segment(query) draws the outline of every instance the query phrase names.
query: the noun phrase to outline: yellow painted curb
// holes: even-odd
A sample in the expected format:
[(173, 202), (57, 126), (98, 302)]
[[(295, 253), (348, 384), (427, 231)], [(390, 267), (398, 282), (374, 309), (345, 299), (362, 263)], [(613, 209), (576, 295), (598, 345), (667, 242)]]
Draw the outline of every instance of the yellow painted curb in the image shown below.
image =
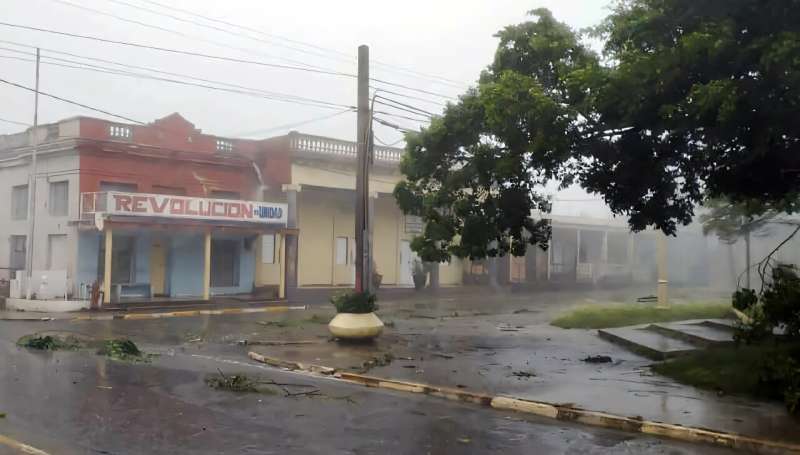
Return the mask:
[(70, 321), (105, 320), (141, 320), (156, 319), (178, 317), (191, 317), (209, 315), (243, 314), (258, 313), (267, 313), (284, 312), (296, 310), (306, 310), (308, 306), (274, 306), (258, 308), (237, 308), (210, 310), (190, 310), (166, 312), (154, 313), (137, 313), (118, 315), (94, 315), (74, 317)]
[(800, 453), (800, 445), (756, 438), (718, 431), (643, 420), (639, 418), (625, 417), (602, 412), (587, 410), (531, 400), (502, 396), (494, 396), (457, 389), (412, 382), (389, 379), (340, 371), (327, 367), (303, 365), (299, 363), (266, 357), (254, 352), (249, 352), (250, 358), (269, 365), (315, 373), (324, 368), (326, 374), (347, 382), (370, 387), (436, 396), (454, 401), (468, 402), (501, 410), (506, 410), (530, 414), (553, 419), (618, 430), (645, 434), (696, 443), (704, 443), (758, 453)]
[(20, 452), (21, 453), (33, 455), (50, 455), (46, 452), (26, 444), (20, 442), (6, 436), (0, 435), (0, 444), (5, 445)]
[(291, 370), (298, 370), (321, 374), (330, 375), (334, 373), (336, 369), (317, 365), (294, 362), (268, 357), (255, 352), (250, 351), (248, 355), (251, 359), (274, 367), (283, 368)]
[(496, 409), (507, 410), (532, 414), (555, 419), (558, 415), (558, 410), (555, 406), (548, 404), (521, 399), (509, 397), (498, 396), (493, 398), (490, 406)]

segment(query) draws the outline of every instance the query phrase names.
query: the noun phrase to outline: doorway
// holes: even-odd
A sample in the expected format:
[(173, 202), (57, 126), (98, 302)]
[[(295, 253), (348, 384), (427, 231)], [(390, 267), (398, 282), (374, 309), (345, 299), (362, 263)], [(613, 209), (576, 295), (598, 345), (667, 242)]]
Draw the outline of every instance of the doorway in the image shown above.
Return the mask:
[(167, 260), (168, 240), (163, 238), (154, 238), (151, 245), (150, 256), (150, 279), (151, 291), (154, 296), (166, 296), (166, 278)]
[(239, 286), (239, 260), (241, 241), (237, 240), (217, 239), (212, 239), (211, 246), (211, 272), (210, 283), (211, 287), (235, 287)]

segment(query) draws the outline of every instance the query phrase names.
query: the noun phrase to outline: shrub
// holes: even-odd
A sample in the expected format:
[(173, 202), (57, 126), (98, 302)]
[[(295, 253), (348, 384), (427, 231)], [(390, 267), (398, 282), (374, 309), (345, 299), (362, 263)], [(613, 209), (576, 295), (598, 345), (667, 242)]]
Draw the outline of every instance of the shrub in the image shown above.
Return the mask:
[(732, 301), (733, 306), (748, 316), (751, 320), (739, 325), (735, 339), (749, 342), (760, 340), (771, 336), (775, 328), (782, 328), (786, 338), (795, 339), (800, 338), (800, 281), (794, 265), (780, 264), (772, 268), (771, 279), (764, 284), (763, 290), (759, 295), (753, 289), (740, 289), (733, 294)]
[(337, 313), (353, 313), (362, 314), (377, 311), (376, 296), (368, 292), (361, 292), (349, 291), (334, 296), (331, 298), (331, 302), (337, 310)]
[(20, 339), (17, 344), (24, 347), (40, 350), (70, 350), (79, 349), (81, 345), (80, 341), (71, 336), (64, 338), (58, 336), (44, 335), (46, 336), (36, 335), (28, 335), (21, 338)]
[(762, 359), (759, 377), (759, 385), (761, 390), (768, 391), (775, 396), (772, 398), (783, 399), (790, 413), (794, 414), (800, 412), (800, 360), (800, 349), (792, 353), (774, 356), (767, 356)]

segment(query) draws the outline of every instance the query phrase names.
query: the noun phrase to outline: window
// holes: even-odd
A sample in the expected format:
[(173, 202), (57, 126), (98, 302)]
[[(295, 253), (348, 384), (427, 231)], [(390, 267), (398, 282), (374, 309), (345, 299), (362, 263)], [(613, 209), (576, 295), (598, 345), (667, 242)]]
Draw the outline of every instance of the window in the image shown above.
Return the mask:
[(100, 184), (100, 191), (103, 192), (111, 191), (126, 192), (137, 192), (138, 188), (136, 184), (128, 183), (111, 182), (102, 181)]
[(48, 236), (48, 270), (66, 270), (67, 260), (66, 254), (67, 236), (64, 234), (52, 234)]
[(123, 139), (128, 139), (128, 140), (132, 138), (132, 129), (130, 126), (120, 125), (109, 125), (109, 133), (110, 137), (114, 138)]
[(156, 185), (152, 185), (152, 192), (158, 194), (172, 195), (181, 196), (185, 196), (186, 192), (185, 188), (166, 186)]
[(230, 141), (221, 139), (217, 139), (216, 142), (216, 150), (219, 152), (232, 152), (234, 148), (233, 143)]
[(26, 236), (22, 235), (12, 235), (9, 240), (10, 242), (10, 253), (9, 268), (13, 270), (21, 270), (25, 269), (26, 259)]
[(212, 190), (210, 194), (210, 198), (221, 199), (226, 199), (237, 200), (242, 198), (239, 192), (232, 191), (216, 190)]
[(261, 247), (261, 260), (262, 264), (275, 264), (275, 234), (263, 234), (261, 237), (262, 244)]
[(51, 182), (49, 185), (49, 214), (52, 216), (68, 216), (68, 195), (69, 181), (60, 181), (58, 182)]
[(211, 250), (211, 281), (210, 285), (213, 287), (234, 287), (239, 285), (239, 255), (241, 242), (237, 240), (216, 240), (212, 239)]
[(346, 265), (348, 262), (348, 237), (336, 237), (336, 241), (335, 262), (336, 265)]
[[(112, 247), (112, 262), (111, 266), (112, 270), (111, 284), (125, 284), (134, 282), (135, 278), (134, 274), (135, 266), (135, 238), (130, 236), (120, 235), (115, 234), (113, 238)], [(105, 243), (103, 237), (99, 235), (98, 268), (98, 276), (101, 280), (104, 275), (105, 255)]]
[(28, 206), (28, 185), (20, 185), (12, 187), (11, 202), (11, 218), (17, 220), (22, 220), (27, 218)]

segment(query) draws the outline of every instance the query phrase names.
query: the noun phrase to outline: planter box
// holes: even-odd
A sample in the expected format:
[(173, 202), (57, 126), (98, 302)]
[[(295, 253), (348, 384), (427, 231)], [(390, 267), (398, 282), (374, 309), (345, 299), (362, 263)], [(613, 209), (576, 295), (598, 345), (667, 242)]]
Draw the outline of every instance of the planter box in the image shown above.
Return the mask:
[(383, 322), (373, 313), (366, 313), (362, 314), (352, 313), (338, 313), (331, 321), (328, 326), (331, 333), (338, 338), (347, 339), (363, 339), (374, 338), (381, 334), (384, 327)]

